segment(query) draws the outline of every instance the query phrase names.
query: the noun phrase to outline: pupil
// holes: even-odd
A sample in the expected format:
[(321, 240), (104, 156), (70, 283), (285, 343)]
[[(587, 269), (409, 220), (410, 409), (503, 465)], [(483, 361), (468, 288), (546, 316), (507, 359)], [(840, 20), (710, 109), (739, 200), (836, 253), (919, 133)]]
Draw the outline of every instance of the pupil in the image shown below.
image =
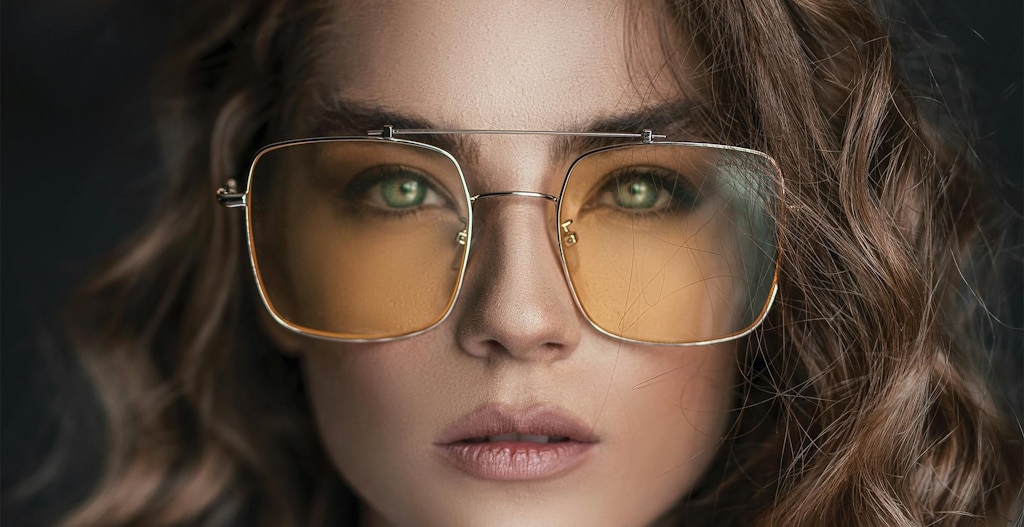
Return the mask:
[(400, 188), (402, 194), (406, 197), (410, 196), (415, 195), (417, 186), (415, 182), (407, 181), (402, 184)]
[(382, 185), (382, 192), (385, 203), (389, 206), (397, 208), (405, 208), (419, 206), (423, 201), (425, 197), (425, 190), (418, 180), (410, 179), (403, 179), (401, 180), (393, 180), (386, 182)]
[(638, 182), (634, 182), (634, 183), (630, 185), (630, 192), (634, 198), (635, 197), (640, 195), (647, 189), (644, 185)]
[(619, 206), (632, 209), (643, 208), (649, 208), (653, 206), (657, 199), (657, 191), (649, 181), (638, 179), (634, 179), (621, 186), (617, 201)]

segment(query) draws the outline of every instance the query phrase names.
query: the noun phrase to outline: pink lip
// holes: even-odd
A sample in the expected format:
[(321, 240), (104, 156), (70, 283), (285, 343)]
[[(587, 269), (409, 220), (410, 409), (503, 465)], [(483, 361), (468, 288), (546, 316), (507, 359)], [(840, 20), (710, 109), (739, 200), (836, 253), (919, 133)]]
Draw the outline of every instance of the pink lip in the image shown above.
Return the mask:
[[(567, 473), (582, 464), (593, 447), (599, 440), (590, 428), (579, 418), (563, 409), (547, 405), (538, 405), (522, 409), (516, 409), (499, 405), (486, 405), (458, 419), (447, 428), (435, 444), (441, 457), (452, 466), (470, 475), (483, 479), (501, 481), (521, 481), (551, 478)], [(520, 439), (516, 441), (479, 442), (480, 438), (514, 433), (561, 438), (558, 442), (539, 443)]]

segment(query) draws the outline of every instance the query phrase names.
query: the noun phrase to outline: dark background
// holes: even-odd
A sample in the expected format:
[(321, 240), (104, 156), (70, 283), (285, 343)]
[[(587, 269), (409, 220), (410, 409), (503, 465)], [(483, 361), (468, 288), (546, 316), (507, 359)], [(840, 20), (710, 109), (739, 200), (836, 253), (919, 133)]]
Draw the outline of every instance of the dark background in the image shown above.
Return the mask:
[[(3, 521), (11, 525), (35, 523), (24, 510), (39, 509), (46, 495), (18, 507), (16, 486), (39, 464), (61, 427), (99, 427), (98, 415), (87, 411), (69, 416), (63, 409), (68, 402), (52, 395), (81, 380), (71, 368), (59, 331), (59, 309), (72, 288), (102, 261), (102, 257), (146, 217), (162, 183), (148, 91), (152, 72), (169, 36), (170, 23), (183, 2), (129, 1), (41, 0), (3, 3), (0, 9), (0, 223), (0, 314), (0, 378)], [(927, 39), (955, 49), (939, 54), (932, 64), (942, 69), (952, 57), (962, 70), (968, 105), (973, 107), (978, 152), (988, 167), (1006, 175), (1005, 200), (1019, 217), (1024, 205), (1020, 184), (1024, 165), (1022, 126), (1022, 51), (1022, 1), (921, 0), (904, 16)], [(96, 456), (79, 456), (58, 479), (73, 495), (76, 485), (99, 467)], [(1008, 323), (1022, 327), (1020, 280), (1011, 291), (1016, 312)], [(1009, 363), (1013, 376), (1023, 377), (1019, 349)], [(71, 445), (74, 453), (88, 452), (87, 445)], [(951, 106), (961, 108), (961, 101), (951, 97)], [(1014, 392), (1009, 398), (1019, 402), (1023, 395)]]

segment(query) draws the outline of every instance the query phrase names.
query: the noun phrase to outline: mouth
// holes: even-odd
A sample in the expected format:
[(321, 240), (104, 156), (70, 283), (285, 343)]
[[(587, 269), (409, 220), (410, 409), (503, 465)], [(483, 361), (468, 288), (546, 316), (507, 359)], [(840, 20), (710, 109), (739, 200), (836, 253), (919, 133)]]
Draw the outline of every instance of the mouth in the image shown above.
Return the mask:
[(468, 438), (460, 442), (469, 444), (482, 443), (497, 443), (501, 442), (518, 443), (530, 443), (539, 444), (558, 443), (572, 441), (568, 436), (553, 436), (511, 432), (492, 436), (474, 437)]
[(522, 481), (555, 478), (575, 469), (585, 462), (594, 446), (601, 441), (582, 420), (565, 410), (554, 406), (541, 405), (518, 409), (497, 405), (487, 405), (458, 419), (445, 430), (435, 445), (440, 456), (448, 465), (472, 477), (496, 481)]

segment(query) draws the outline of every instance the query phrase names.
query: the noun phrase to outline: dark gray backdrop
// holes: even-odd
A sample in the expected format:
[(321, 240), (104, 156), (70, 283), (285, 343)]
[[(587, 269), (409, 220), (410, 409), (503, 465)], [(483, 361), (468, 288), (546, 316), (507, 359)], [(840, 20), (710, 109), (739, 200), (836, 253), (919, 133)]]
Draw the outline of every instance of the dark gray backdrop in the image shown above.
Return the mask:
[[(4, 524), (38, 523), (38, 509), (50, 494), (18, 508), (14, 485), (36, 465), (62, 423), (45, 416), (62, 414), (63, 400), (53, 398), (56, 380), (38, 374), (42, 367), (57, 369), (62, 384), (76, 381), (60, 358), (66, 354), (54, 328), (59, 327), (56, 306), (104, 255), (145, 217), (160, 185), (159, 165), (146, 92), (152, 70), (167, 39), (168, 25), (182, 2), (45, 0), (2, 3), (0, 19), (2, 60), (0, 64), (0, 257), (2, 405), (2, 507)], [(927, 38), (955, 45), (975, 112), (980, 154), (1016, 186), (1006, 187), (1006, 201), (1019, 214), (1024, 208), (1020, 184), (1024, 166), (1022, 128), (1022, 1), (920, 0), (917, 4), (929, 17), (914, 16), (912, 21)], [(83, 456), (60, 478), (71, 491), (96, 468), (96, 457)], [(82, 409), (83, 414), (62, 417), (76, 426), (98, 427), (97, 415)], [(1019, 281), (1011, 292), (1017, 307), (1011, 324), (1022, 327)], [(1009, 363), (1021, 375), (1019, 359)]]

